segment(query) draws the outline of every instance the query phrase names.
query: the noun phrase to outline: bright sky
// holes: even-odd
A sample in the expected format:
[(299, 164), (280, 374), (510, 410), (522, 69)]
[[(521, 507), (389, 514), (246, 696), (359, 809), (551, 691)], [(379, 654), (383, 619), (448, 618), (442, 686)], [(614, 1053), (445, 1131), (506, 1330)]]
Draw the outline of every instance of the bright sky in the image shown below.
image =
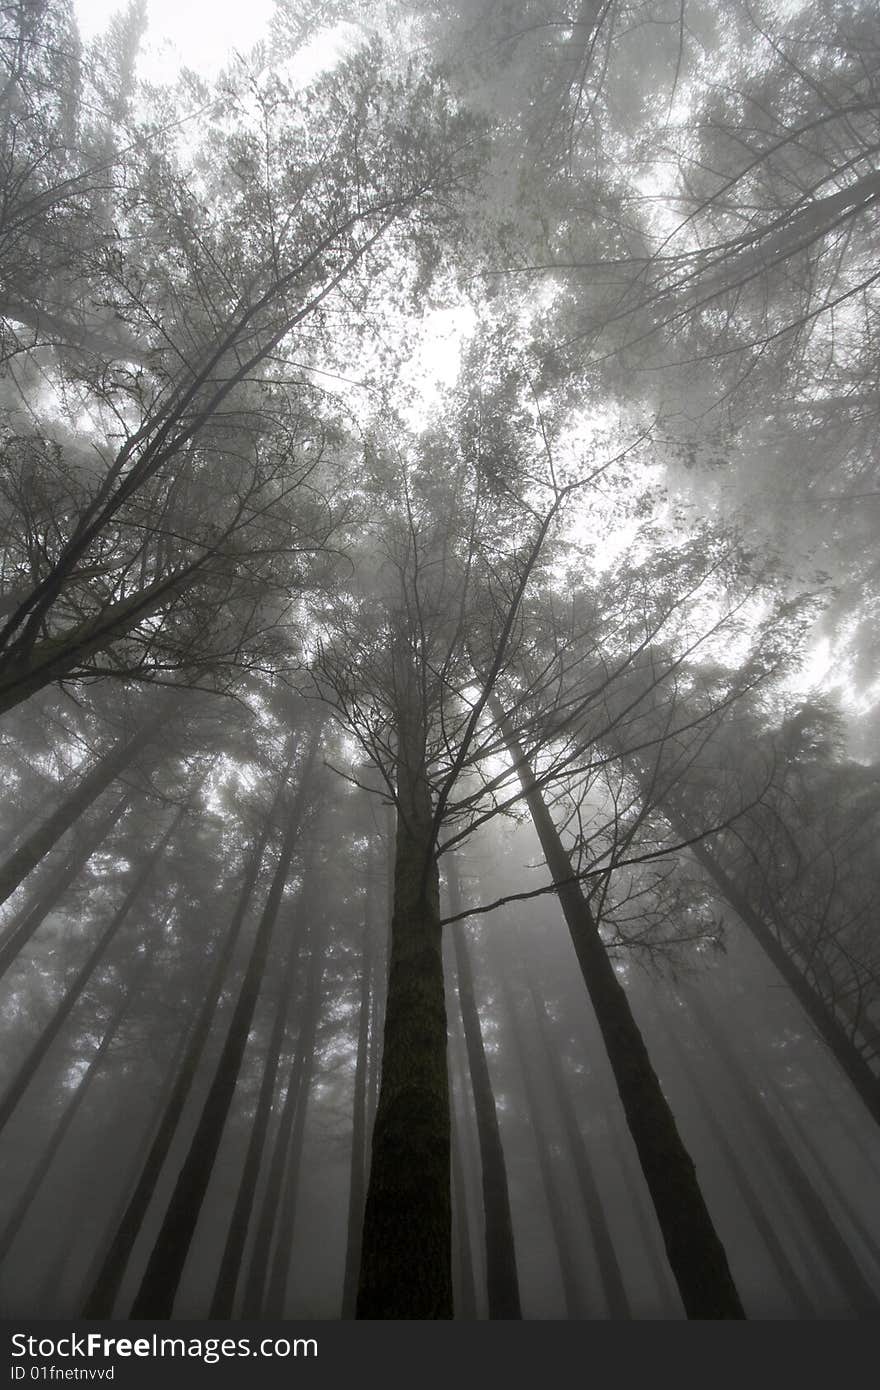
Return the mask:
[[(264, 37), (274, 8), (273, 0), (247, 0), (244, 4), (233, 0), (147, 0), (149, 27), (140, 67), (141, 76), (151, 82), (171, 81), (183, 63), (206, 77), (216, 75), (234, 48), (247, 49)], [(117, 0), (73, 0), (82, 36), (88, 40), (105, 30), (111, 17), (126, 7)]]

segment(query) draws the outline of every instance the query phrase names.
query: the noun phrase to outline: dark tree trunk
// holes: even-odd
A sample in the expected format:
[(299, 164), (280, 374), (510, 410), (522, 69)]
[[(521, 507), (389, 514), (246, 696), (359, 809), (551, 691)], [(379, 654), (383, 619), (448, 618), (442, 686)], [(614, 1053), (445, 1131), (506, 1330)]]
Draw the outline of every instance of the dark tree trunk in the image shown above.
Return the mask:
[(100, 846), (122, 815), (129, 801), (127, 792), (85, 835), (81, 844), (51, 876), (48, 881), (23, 908), (6, 930), (0, 950), (0, 978), (1, 980), (20, 952), (31, 939), (49, 914), (57, 906), (66, 890), (74, 881), (83, 867)]
[(692, 1160), (683, 1143), (623, 989), (611, 963), (589, 905), (574, 878), (570, 860), (510, 724), (496, 701), (492, 708), (517, 769), (531, 815), (557, 892), (620, 1094), (624, 1110), (657, 1215), (669, 1259), (689, 1319), (743, 1318), (744, 1314), (725, 1254), (700, 1189)]
[(7, 1089), (0, 1104), (0, 1133), (8, 1122), (46, 1054), (67, 1020), (90, 980), (97, 965), (125, 922), (129, 913), (145, 888), (175, 830), (187, 809), (183, 807), (135, 876), (121, 904), (100, 936), (56, 1007), (51, 1019), (33, 1045)]
[(563, 1125), (569, 1150), (588, 1220), (610, 1318), (617, 1320), (630, 1319), (632, 1315), (619, 1264), (590, 1160), (558, 1054), (552, 1040), (545, 1004), (531, 983), (530, 993), (537, 1021), (543, 1056)]
[(131, 763), (158, 731), (165, 714), (146, 722), (134, 736), (120, 743), (98, 761), (46, 820), (34, 830), (0, 868), (0, 903), (4, 903), (24, 879), (78, 819)]
[(410, 710), (400, 711), (394, 894), (381, 1084), (373, 1135), (370, 1177), (365, 1212), (357, 1317), (363, 1319), (443, 1319), (452, 1317), (450, 1151), (450, 1128), (446, 1047), (446, 1025), (438, 880), (431, 799), (425, 768), (425, 730), (421, 720), (418, 690), (412, 689)]
[(196, 1075), (214, 1019), (223, 985), (256, 884), (272, 825), (273, 806), (265, 820), (260, 837), (248, 862), (234, 913), (193, 1028), (187, 1039), (181, 1061), (138, 1179), (123, 1211), (94, 1282), (90, 1287), (82, 1315), (86, 1318), (110, 1318), (122, 1280)]
[(224, 1044), (202, 1112), (130, 1314), (134, 1318), (168, 1318), (172, 1314), (175, 1297), (209, 1183), (234, 1094), (264, 974), (273, 930), (305, 810), (311, 771), (319, 742), (314, 736), (301, 775), (299, 788), (289, 817), (271, 887), (256, 932), (251, 954)]
[(453, 1212), (457, 1230), (459, 1253), (458, 1265), (461, 1287), (461, 1306), (455, 1304), (455, 1317), (461, 1319), (478, 1320), (481, 1315), (478, 1291), (485, 1288), (484, 1266), (485, 1240), (476, 1249), (471, 1238), (472, 1216), (476, 1203), (471, 1194), (481, 1194), (482, 1178), (475, 1140), (475, 1122), (470, 1103), (471, 1091), (460, 1009), (450, 995), (455, 974), (450, 934), (446, 933), (444, 944), (449, 1030), (449, 1058), (453, 1180)]
[(232, 1317), (236, 1288), (270, 1120), (281, 1051), (289, 1017), (295, 969), (299, 959), (300, 931), (299, 913), (295, 911), (291, 919), (286, 963), (271, 1033), (268, 1044), (259, 1093), (237, 1195), (208, 1317), (213, 1320), (227, 1320)]
[(374, 871), (376, 855), (371, 851), (367, 864), (361, 957), (357, 1047), (352, 1110), (352, 1130), (346, 1248), (341, 1315), (343, 1319), (354, 1319), (356, 1310), (357, 1281), (360, 1264), (361, 1239), (367, 1174), (367, 1149), (366, 1144), (369, 1029), (373, 976), (374, 899), (375, 895)]
[(315, 1067), (315, 1047), (321, 1003), (321, 987), (325, 951), (324, 928), (314, 931), (306, 987), (306, 995), (301, 1028), (290, 1083), (295, 1086), (295, 1116), (291, 1132), (281, 1200), (277, 1215), (277, 1239), (266, 1292), (264, 1316), (269, 1319), (282, 1319), (292, 1256), (300, 1172), (311, 1083)]
[[(458, 993), (474, 1100), (481, 1162), (489, 1320), (521, 1318), (521, 1312), (515, 1248), (506, 1165), (492, 1086), (484, 1047), (463, 921), (454, 921), (450, 927), (455, 958)], [(447, 865), (450, 916), (461, 912), (461, 897), (456, 867), (450, 855)]]

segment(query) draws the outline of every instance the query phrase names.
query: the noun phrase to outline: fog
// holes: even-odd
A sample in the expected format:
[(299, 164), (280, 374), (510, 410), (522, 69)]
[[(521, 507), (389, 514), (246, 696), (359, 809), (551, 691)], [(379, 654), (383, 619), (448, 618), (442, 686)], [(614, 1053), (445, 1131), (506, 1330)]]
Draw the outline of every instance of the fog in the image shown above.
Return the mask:
[(880, 956), (877, 383), (878, 17), (870, 5), (581, 4), (563, 20), (541, 0), (360, 5), (284, 0), (222, 23), (206, 46), (156, 4), (125, 9), (12, 0), (0, 32), (0, 757), (5, 793), (0, 804), (0, 1315), (44, 1319), (855, 1320), (880, 1314)]

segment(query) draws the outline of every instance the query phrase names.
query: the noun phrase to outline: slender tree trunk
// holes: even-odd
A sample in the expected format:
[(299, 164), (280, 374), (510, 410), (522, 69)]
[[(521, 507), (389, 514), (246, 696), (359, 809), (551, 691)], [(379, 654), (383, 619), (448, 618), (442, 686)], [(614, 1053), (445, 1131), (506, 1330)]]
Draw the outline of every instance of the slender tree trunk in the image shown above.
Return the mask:
[(466, 1187), (459, 1117), (453, 1104), (451, 1120), (451, 1147), (455, 1248), (454, 1253), (457, 1276), (457, 1297), (455, 1301), (455, 1315), (458, 1320), (477, 1320), (477, 1304)]
[(51, 1019), (31, 1048), (0, 1102), (0, 1133), (8, 1122), (41, 1063), (85, 989), (98, 963), (126, 920), (130, 911), (145, 888), (175, 830), (187, 809), (183, 807), (135, 876), (122, 902), (62, 997)]
[[(793, 957), (722, 866), (709, 846), (703, 841), (696, 840), (688, 848), (709, 876), (719, 893), (727, 901), (783, 978), (876, 1122), (880, 1123), (880, 1080), (827, 1004), (809, 982)], [(663, 803), (661, 809), (683, 841), (692, 839), (693, 831), (672, 808)]]
[(282, 1196), (286, 1164), (299, 1095), (299, 1079), (302, 1067), (302, 1053), (298, 1043), (295, 1049), (264, 1190), (260, 1205), (242, 1301), (242, 1318), (254, 1321), (262, 1316), (265, 1288), (269, 1273), (269, 1263), (273, 1238), (276, 1233), (278, 1212)]
[(713, 1014), (695, 990), (680, 986), (688, 1007), (724, 1065), (728, 1076), (743, 1106), (783, 1174), (787, 1189), (797, 1200), (828, 1263), (859, 1317), (877, 1319), (880, 1314), (880, 1298), (865, 1276), (804, 1169), (787, 1144)]
[(498, 974), (504, 1002), (508, 1035), (512, 1040), (519, 1074), (523, 1084), (532, 1132), (534, 1136), (539, 1170), (552, 1229), (566, 1312), (567, 1320), (586, 1320), (590, 1315), (583, 1294), (571, 1238), (570, 1222), (558, 1181), (558, 1165), (549, 1145), (541, 1097), (533, 1073), (529, 1052), (524, 1040), (518, 1011), (504, 972), (499, 969)]
[(26, 904), (7, 928), (0, 946), (0, 978), (1, 980), (19, 953), (34, 935), (48, 915), (53, 911), (66, 891), (121, 817), (129, 801), (127, 792), (94, 826), (84, 838), (82, 843), (50, 877), (48, 882), (37, 892), (32, 901)]
[(446, 1025), (438, 880), (431, 800), (425, 765), (425, 732), (417, 689), (412, 689), (410, 709), (399, 712), (398, 807), (390, 958), (380, 1093), (373, 1135), (370, 1177), (365, 1212), (357, 1317), (363, 1319), (443, 1319), (452, 1317), (450, 1152), (450, 1128), (446, 1047)]
[(786, 1121), (793, 1131), (798, 1143), (803, 1147), (831, 1193), (835, 1202), (843, 1212), (861, 1242), (869, 1252), (876, 1266), (880, 1269), (880, 1246), (849, 1199), (793, 1103), (792, 1099), (769, 1072), (765, 1072), (766, 1083)]
[[(521, 1313), (515, 1247), (506, 1166), (494, 1097), (484, 1046), (463, 921), (454, 921), (451, 926), (459, 999), (474, 1099), (481, 1160), (489, 1320), (521, 1318)], [(456, 867), (450, 854), (447, 867), (450, 916), (461, 912), (461, 896)]]
[(287, 957), (272, 1029), (268, 1044), (259, 1093), (235, 1204), (208, 1317), (212, 1320), (229, 1320), (232, 1316), (237, 1282), (270, 1120), (280, 1057), (290, 1011), (294, 976), (298, 961), (301, 935), (299, 914), (295, 909), (290, 927)]
[(131, 763), (157, 732), (166, 714), (159, 715), (146, 722), (134, 736), (118, 744), (98, 761), (46, 820), (34, 830), (0, 867), (0, 903), (4, 903), (24, 879), (98, 797)]
[(292, 1256), (300, 1172), (310, 1091), (315, 1065), (315, 1047), (321, 1003), (321, 986), (325, 951), (324, 928), (314, 932), (307, 980), (305, 1004), (292, 1077), (296, 1090), (295, 1117), (291, 1132), (282, 1197), (277, 1216), (277, 1240), (266, 1292), (264, 1316), (269, 1319), (283, 1319), (285, 1301)]
[(301, 775), (299, 788), (289, 818), (269, 894), (257, 929), (251, 954), (226, 1039), (202, 1112), (130, 1314), (134, 1318), (169, 1318), (208, 1186), (234, 1094), (263, 977), (276, 918), (304, 814), (319, 738), (313, 736)]
[(492, 709), (514, 761), (558, 896), (616, 1080), (627, 1121), (657, 1214), (667, 1252), (689, 1319), (743, 1318), (744, 1314), (723, 1248), (702, 1195), (692, 1160), (684, 1145), (626, 997), (606, 951), (591, 910), (573, 876), (570, 860), (511, 726), (496, 700)]
[[(473, 1204), (470, 1194), (481, 1193), (482, 1177), (475, 1139), (475, 1121), (469, 1101), (471, 1095), (469, 1075), (460, 1009), (456, 1000), (448, 999), (450, 1098), (454, 1166), (457, 1154), (458, 1169), (453, 1171), (454, 1192), (458, 1195), (453, 1210), (459, 1230), (459, 1246), (466, 1250), (468, 1268), (462, 1279), (463, 1296), (462, 1309), (456, 1308), (456, 1317), (467, 1317), (469, 1289), (473, 1289), (473, 1321), (481, 1318), (479, 1290), (485, 1290), (485, 1240), (475, 1247), (471, 1239)], [(444, 944), (447, 983), (454, 980), (454, 965), (450, 934), (446, 934)], [(458, 1206), (464, 1207), (460, 1215)]]
[(152, 960), (155, 941), (139, 964), (132, 980), (107, 1023), (100, 1042), (79, 1082), (64, 1107), (50, 1140), (0, 1235), (0, 1263), (5, 1259), (52, 1165), (53, 1161), (82, 1105), (117, 1033), (139, 991)]
[(631, 1319), (632, 1314), (622, 1275), (587, 1149), (557, 1051), (552, 1040), (546, 1006), (531, 982), (529, 990), (537, 1021), (543, 1056), (557, 1104), (591, 1232), (610, 1319), (621, 1320)]
[(120, 1286), (193, 1084), (215, 1016), (223, 984), (239, 938), (259, 873), (271, 829), (277, 798), (266, 818), (258, 841), (248, 862), (234, 913), (193, 1028), (188, 1038), (174, 1082), (136, 1183), (127, 1202), (94, 1282), (90, 1285), (82, 1316), (86, 1318), (111, 1318)]
[(352, 1129), (346, 1251), (341, 1316), (347, 1320), (355, 1318), (357, 1289), (367, 1172), (366, 1123), (369, 1031), (373, 970), (374, 901), (375, 891), (374, 874), (376, 857), (372, 845), (367, 865), (360, 971), (360, 987), (357, 1047), (352, 1110)]
[[(94, 1253), (82, 1282), (82, 1288), (90, 1293), (96, 1288), (103, 1269), (107, 1268), (109, 1255), (123, 1225), (125, 1216), (144, 1171), (142, 1153), (158, 1132), (168, 1111), (169, 1103), (180, 1076), (180, 1071), (194, 1032), (194, 1028), (184, 1027), (177, 1041), (169, 1066), (150, 1109), (150, 1113), (132, 1157), (109, 1218), (104, 1224), (101, 1235), (94, 1247)], [(108, 1318), (112, 1316), (115, 1292), (107, 1311), (94, 1315)], [(126, 1269), (123, 1264), (120, 1280)]]

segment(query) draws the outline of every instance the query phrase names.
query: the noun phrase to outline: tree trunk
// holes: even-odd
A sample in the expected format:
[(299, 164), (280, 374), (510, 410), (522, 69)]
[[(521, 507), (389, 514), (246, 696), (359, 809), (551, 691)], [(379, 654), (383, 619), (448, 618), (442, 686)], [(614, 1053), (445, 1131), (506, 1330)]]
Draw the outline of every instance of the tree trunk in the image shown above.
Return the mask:
[(529, 988), (538, 1026), (543, 1055), (560, 1115), (591, 1232), (609, 1315), (614, 1320), (629, 1320), (632, 1315), (622, 1275), (584, 1139), (556, 1048), (551, 1037), (546, 1007), (531, 982)]
[(353, 1092), (351, 1153), (347, 1226), (346, 1258), (344, 1273), (341, 1317), (347, 1320), (355, 1318), (357, 1289), (367, 1172), (367, 1150), (366, 1145), (368, 1057), (370, 1012), (373, 974), (374, 897), (375, 893), (374, 873), (376, 857), (372, 846), (367, 865), (360, 972), (360, 988), (356, 1063)]
[(192, 1140), (131, 1312), (131, 1318), (169, 1318), (202, 1206), (232, 1102), (262, 981), (278, 910), (304, 815), (318, 739), (313, 736), (281, 846), (278, 863), (254, 940), (252, 951), (221, 1055)]
[(321, 1002), (321, 984), (324, 965), (325, 942), (323, 926), (314, 932), (306, 988), (306, 1000), (291, 1080), (296, 1089), (295, 1116), (291, 1132), (281, 1201), (277, 1214), (277, 1241), (267, 1287), (263, 1317), (282, 1320), (292, 1255), (300, 1172), (309, 1096), (315, 1063), (315, 1046)]
[(84, 1318), (110, 1318), (122, 1280), (196, 1075), (213, 1022), (224, 981), (245, 919), (268, 841), (275, 807), (274, 803), (264, 822), (260, 837), (248, 862), (234, 913), (220, 953), (216, 960), (208, 986), (160, 1120), (138, 1178), (95, 1279), (90, 1286), (82, 1314)]
[(492, 702), (493, 711), (516, 767), (530, 811), (571, 935), (572, 941), (609, 1058), (628, 1123), (662, 1231), (667, 1252), (689, 1319), (743, 1318), (744, 1314), (723, 1248), (701, 1193), (692, 1161), (682, 1141), (625, 994), (606, 951), (588, 903), (574, 880), (570, 860), (511, 726), (496, 700)]
[(567, 1320), (584, 1320), (589, 1317), (571, 1239), (570, 1222), (558, 1180), (558, 1164), (549, 1145), (539, 1089), (535, 1081), (516, 1006), (503, 971), (498, 971), (504, 1001), (507, 1029), (512, 1042), (525, 1095), (532, 1132), (534, 1136), (539, 1170), (552, 1229), (566, 1312)]
[[(521, 1318), (518, 1278), (506, 1165), (492, 1086), (484, 1047), (463, 921), (455, 921), (451, 925), (460, 1006), (474, 1100), (481, 1161), (489, 1320)], [(447, 865), (450, 916), (461, 912), (461, 897), (456, 867), (450, 854)]]
[(365, 1211), (357, 1316), (362, 1319), (443, 1319), (452, 1317), (450, 1152), (450, 1128), (446, 1047), (446, 1025), (438, 880), (431, 799), (425, 767), (425, 734), (417, 689), (411, 691), (410, 709), (398, 712), (397, 825), (390, 955), (381, 1083), (373, 1136), (370, 1178)]
[(229, 1320), (232, 1316), (237, 1282), (270, 1120), (280, 1057), (290, 1011), (294, 974), (298, 962), (301, 935), (299, 914), (295, 908), (290, 928), (286, 963), (271, 1033), (268, 1044), (259, 1093), (235, 1204), (208, 1317), (212, 1320)]
[(0, 903), (4, 903), (24, 879), (98, 797), (131, 763), (148, 742), (156, 735), (165, 717), (164, 713), (146, 722), (134, 736), (118, 745), (98, 761), (41, 826), (34, 830), (0, 868)]
[(82, 994), (98, 963), (126, 920), (131, 909), (142, 893), (159, 861), (166, 846), (187, 809), (183, 807), (177, 814), (168, 829), (136, 875), (122, 902), (62, 997), (51, 1019), (31, 1048), (0, 1102), (0, 1133), (4, 1129), (45, 1056)]

